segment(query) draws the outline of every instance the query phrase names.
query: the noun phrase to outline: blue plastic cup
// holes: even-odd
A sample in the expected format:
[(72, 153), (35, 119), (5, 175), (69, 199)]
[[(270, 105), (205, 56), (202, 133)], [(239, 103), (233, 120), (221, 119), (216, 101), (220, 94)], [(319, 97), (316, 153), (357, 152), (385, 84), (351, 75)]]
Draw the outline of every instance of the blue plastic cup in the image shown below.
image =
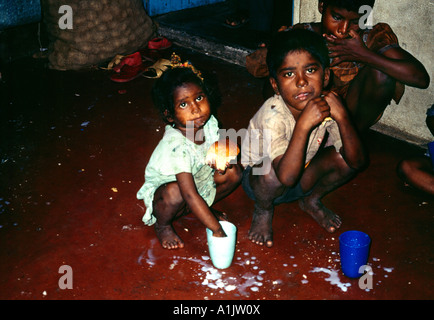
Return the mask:
[(360, 231), (347, 231), (340, 235), (339, 239), (340, 247), (340, 253), (341, 267), (344, 274), (348, 277), (353, 278), (357, 278), (363, 275), (363, 273), (359, 273), (361, 267), (367, 264), (371, 240), (368, 235)]
[(237, 229), (235, 225), (229, 222), (225, 221), (219, 221), (222, 227), (227, 236), (225, 237), (214, 237), (213, 233), (210, 229), (206, 228), (207, 236), (208, 246), (211, 259), (214, 266), (219, 269), (224, 269), (228, 268), (231, 264), (234, 256), (235, 251), (236, 237)]
[(429, 143), (428, 144), (428, 149), (430, 156), (432, 164), (433, 170), (434, 168), (434, 141)]

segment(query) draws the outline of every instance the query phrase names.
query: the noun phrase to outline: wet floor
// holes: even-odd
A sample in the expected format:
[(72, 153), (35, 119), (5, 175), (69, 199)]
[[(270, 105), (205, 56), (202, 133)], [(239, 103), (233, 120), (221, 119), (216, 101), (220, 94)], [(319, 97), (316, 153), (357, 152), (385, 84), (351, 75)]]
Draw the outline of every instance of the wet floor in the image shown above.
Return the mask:
[[(141, 77), (123, 85), (110, 81), (108, 72), (96, 69), (77, 72), (61, 72), (46, 69), (45, 60), (34, 60), (29, 58), (10, 64), (2, 72), (1, 94), (0, 235), (0, 299), (135, 299), (158, 300), (184, 299), (199, 300), (374, 299), (433, 299), (434, 259), (434, 199), (404, 185), (394, 171), (401, 158), (423, 151), (407, 144), (371, 131), (366, 138), (370, 153), (370, 166), (352, 181), (326, 198), (323, 203), (342, 216), (343, 226), (334, 234), (327, 233), (293, 203), (277, 206), (274, 220), (274, 247), (266, 248), (253, 244), (246, 238), (250, 225), (253, 206), (241, 187), (214, 207), (227, 213), (230, 220), (239, 228), (235, 256), (230, 268), (223, 270), (214, 268), (209, 257), (205, 229), (193, 215), (183, 217), (173, 225), (185, 244), (185, 248), (173, 251), (163, 249), (156, 238), (153, 228), (142, 225), (141, 218), (145, 210), (144, 204), (136, 199), (136, 193), (144, 181), (144, 170), (151, 153), (164, 132), (164, 125), (150, 101), (150, 89), (154, 80)], [(254, 78), (244, 69), (207, 56), (177, 48), (183, 59), (190, 59), (200, 69), (212, 74), (218, 81), (222, 95), (222, 104), (217, 116), (225, 128), (243, 129), (262, 102), (263, 80)], [(341, 273), (338, 238), (342, 232), (355, 229), (368, 233), (373, 238), (368, 264), (372, 269), (372, 286), (359, 287), (359, 280), (346, 277)], [(70, 266), (71, 282), (59, 272), (61, 266)], [(62, 287), (62, 283), (71, 285), (72, 289)], [(171, 51), (161, 53), (167, 57)]]

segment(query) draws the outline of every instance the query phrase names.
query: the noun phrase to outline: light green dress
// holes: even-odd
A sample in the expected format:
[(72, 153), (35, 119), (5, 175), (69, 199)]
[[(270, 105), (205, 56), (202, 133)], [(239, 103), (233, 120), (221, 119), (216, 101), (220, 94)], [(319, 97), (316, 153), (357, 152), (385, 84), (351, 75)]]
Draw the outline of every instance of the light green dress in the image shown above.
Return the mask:
[(165, 128), (165, 132), (163, 137), (152, 154), (145, 171), (145, 183), (137, 193), (137, 199), (143, 199), (146, 207), (146, 211), (142, 219), (146, 225), (153, 225), (156, 221), (156, 217), (152, 214), (153, 208), (152, 204), (155, 191), (162, 185), (171, 182), (176, 181), (176, 174), (184, 172), (188, 172), (192, 174), (199, 194), (206, 202), (210, 207), (215, 199), (216, 189), (214, 178), (214, 170), (205, 163), (206, 154), (211, 145), (219, 139), (219, 133), (218, 122), (212, 115), (203, 128), (205, 137), (205, 142), (199, 145), (186, 138), (179, 130), (172, 128), (169, 124)]

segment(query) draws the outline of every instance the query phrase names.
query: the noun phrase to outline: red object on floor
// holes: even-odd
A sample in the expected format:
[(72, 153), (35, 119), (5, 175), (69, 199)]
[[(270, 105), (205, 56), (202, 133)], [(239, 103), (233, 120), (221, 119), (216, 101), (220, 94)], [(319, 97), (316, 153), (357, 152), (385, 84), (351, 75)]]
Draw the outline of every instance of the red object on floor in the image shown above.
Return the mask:
[(124, 57), (119, 64), (112, 68), (116, 72), (120, 72), (123, 66), (125, 65), (134, 66), (138, 66), (142, 64), (142, 61), (141, 56), (139, 52), (136, 52), (132, 54)]
[(120, 73), (116, 73), (111, 76), (110, 79), (115, 82), (127, 82), (137, 78), (138, 77), (143, 74), (146, 69), (146, 67), (142, 64), (143, 65), (136, 66), (132, 66), (124, 65)]
[(146, 69), (142, 62), (142, 58), (139, 52), (134, 52), (136, 53), (130, 55), (123, 58), (120, 63), (112, 69), (116, 72), (109, 78), (115, 82), (127, 82), (132, 80), (140, 76)]
[(168, 48), (172, 46), (172, 44), (167, 38), (163, 37), (156, 37), (148, 42), (148, 47), (149, 49), (158, 50), (163, 50)]

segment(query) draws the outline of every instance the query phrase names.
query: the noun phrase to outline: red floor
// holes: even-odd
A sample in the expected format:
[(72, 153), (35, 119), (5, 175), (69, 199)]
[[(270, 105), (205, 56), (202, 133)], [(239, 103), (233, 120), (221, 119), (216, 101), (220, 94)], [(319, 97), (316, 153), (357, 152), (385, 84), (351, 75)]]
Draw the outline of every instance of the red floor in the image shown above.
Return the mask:
[[(226, 212), (239, 229), (234, 263), (225, 271), (213, 268), (209, 256), (204, 228), (192, 215), (175, 222), (176, 229), (186, 244), (184, 249), (173, 251), (162, 249), (155, 236), (153, 228), (145, 226), (141, 221), (145, 205), (136, 199), (136, 192), (143, 183), (145, 167), (152, 151), (163, 134), (164, 126), (151, 103), (149, 93), (153, 81), (142, 77), (125, 84), (112, 83), (105, 71), (59, 72), (46, 70), (41, 61), (25, 60), (11, 65), (4, 71), (1, 85), (0, 244), (0, 299), (153, 299), (157, 300), (186, 299), (190, 300), (241, 299), (277, 300), (299, 299), (433, 299), (434, 259), (434, 199), (404, 185), (396, 176), (395, 169), (399, 159), (421, 150), (371, 131), (367, 138), (371, 160), (369, 167), (352, 181), (325, 199), (326, 205), (342, 216), (343, 226), (334, 234), (327, 233), (297, 207), (296, 203), (277, 206), (274, 222), (274, 248), (264, 248), (251, 243), (246, 237), (250, 224), (253, 204), (247, 197), (241, 187), (215, 207)], [(219, 82), (223, 100), (218, 116), (226, 128), (243, 129), (262, 102), (262, 81), (252, 77), (242, 68), (202, 55), (183, 53), (183, 59), (189, 59), (201, 69), (214, 73)], [(373, 289), (360, 289), (357, 280), (346, 278), (340, 270), (338, 237), (342, 232), (353, 229), (364, 231), (373, 239), (368, 263), (373, 269)], [(72, 268), (73, 289), (61, 289), (59, 268), (65, 264)]]

